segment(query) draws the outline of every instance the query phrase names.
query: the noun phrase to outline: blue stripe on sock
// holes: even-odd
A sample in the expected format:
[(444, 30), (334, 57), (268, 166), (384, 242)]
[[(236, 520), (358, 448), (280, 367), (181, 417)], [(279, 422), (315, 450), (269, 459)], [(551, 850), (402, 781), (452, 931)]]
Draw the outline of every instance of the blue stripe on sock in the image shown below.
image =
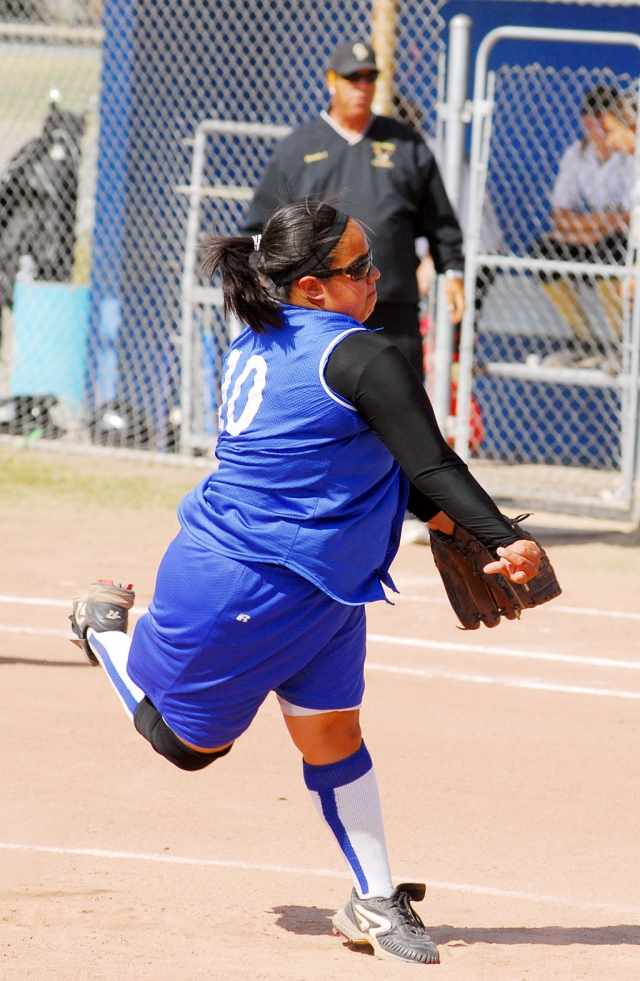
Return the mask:
[(312, 765), (303, 760), (304, 777), (307, 789), (321, 793), (351, 783), (367, 773), (372, 767), (372, 759), (363, 741), (358, 751), (345, 759), (334, 763), (323, 765)]
[(97, 652), (102, 660), (104, 667), (112, 683), (123, 700), (133, 716), (139, 703), (138, 703), (118, 672), (115, 667), (104, 645), (100, 643), (94, 633), (90, 643), (97, 649)]
[(369, 892), (368, 881), (344, 826), (338, 814), (337, 803), (334, 789), (319, 791), (323, 815), (334, 834), (349, 864), (357, 878), (361, 894), (365, 895)]

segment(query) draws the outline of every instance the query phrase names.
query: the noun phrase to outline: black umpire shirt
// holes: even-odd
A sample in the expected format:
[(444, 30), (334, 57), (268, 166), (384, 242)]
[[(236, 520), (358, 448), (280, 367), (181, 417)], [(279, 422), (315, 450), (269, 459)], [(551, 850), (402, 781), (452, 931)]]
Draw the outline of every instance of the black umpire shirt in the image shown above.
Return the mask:
[(419, 136), (407, 126), (391, 118), (374, 116), (371, 124), (359, 140), (350, 142), (335, 130), (324, 113), (302, 126), (276, 146), (248, 213), (244, 231), (249, 234), (261, 231), (270, 215), (278, 206), (311, 196), (316, 199), (329, 198), (330, 202), (362, 223), (371, 242), (374, 263), (382, 272), (377, 287), (379, 302), (416, 304), (419, 299), (415, 272), (418, 262), (415, 251), (415, 238), (427, 237), (437, 273), (463, 268), (462, 237), (459, 224), (447, 196), (434, 156)]

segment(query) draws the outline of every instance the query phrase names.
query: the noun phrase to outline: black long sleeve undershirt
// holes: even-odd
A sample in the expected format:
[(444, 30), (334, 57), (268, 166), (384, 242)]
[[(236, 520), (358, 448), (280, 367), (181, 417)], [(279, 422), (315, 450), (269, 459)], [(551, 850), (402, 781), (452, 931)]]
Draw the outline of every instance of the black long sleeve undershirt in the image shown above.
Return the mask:
[(328, 360), (325, 372), (326, 382), (332, 390), (355, 406), (359, 414), (393, 455), (411, 482), (408, 510), (425, 522), (441, 510), (476, 535), (480, 542), (491, 549), (517, 541), (518, 536), (503, 517), (494, 502), (470, 473), (466, 465), (441, 436), (429, 399), (419, 378), (402, 353), (390, 341), (371, 331), (359, 331), (349, 335), (336, 346)]

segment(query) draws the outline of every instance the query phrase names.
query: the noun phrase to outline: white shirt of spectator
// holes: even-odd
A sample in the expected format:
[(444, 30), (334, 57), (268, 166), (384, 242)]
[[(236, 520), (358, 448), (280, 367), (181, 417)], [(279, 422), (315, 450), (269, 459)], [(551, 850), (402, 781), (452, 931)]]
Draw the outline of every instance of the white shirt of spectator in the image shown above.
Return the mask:
[(551, 203), (554, 208), (562, 208), (581, 213), (602, 212), (609, 210), (628, 211), (630, 207), (633, 182), (633, 157), (617, 152), (604, 161), (600, 160), (592, 143), (579, 140), (570, 145), (563, 154), (552, 194)]

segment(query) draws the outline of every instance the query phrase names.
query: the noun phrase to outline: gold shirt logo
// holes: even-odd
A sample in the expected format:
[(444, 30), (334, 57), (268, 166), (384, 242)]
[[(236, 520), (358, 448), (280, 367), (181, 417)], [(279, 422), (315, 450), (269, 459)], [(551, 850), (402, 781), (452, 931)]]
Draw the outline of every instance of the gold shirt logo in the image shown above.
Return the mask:
[(393, 168), (394, 164), (390, 159), (396, 148), (395, 144), (388, 142), (371, 141), (374, 155), (370, 165), (385, 168)]
[(311, 163), (319, 161), (328, 158), (328, 150), (312, 153), (306, 154), (303, 158), (305, 163)]

